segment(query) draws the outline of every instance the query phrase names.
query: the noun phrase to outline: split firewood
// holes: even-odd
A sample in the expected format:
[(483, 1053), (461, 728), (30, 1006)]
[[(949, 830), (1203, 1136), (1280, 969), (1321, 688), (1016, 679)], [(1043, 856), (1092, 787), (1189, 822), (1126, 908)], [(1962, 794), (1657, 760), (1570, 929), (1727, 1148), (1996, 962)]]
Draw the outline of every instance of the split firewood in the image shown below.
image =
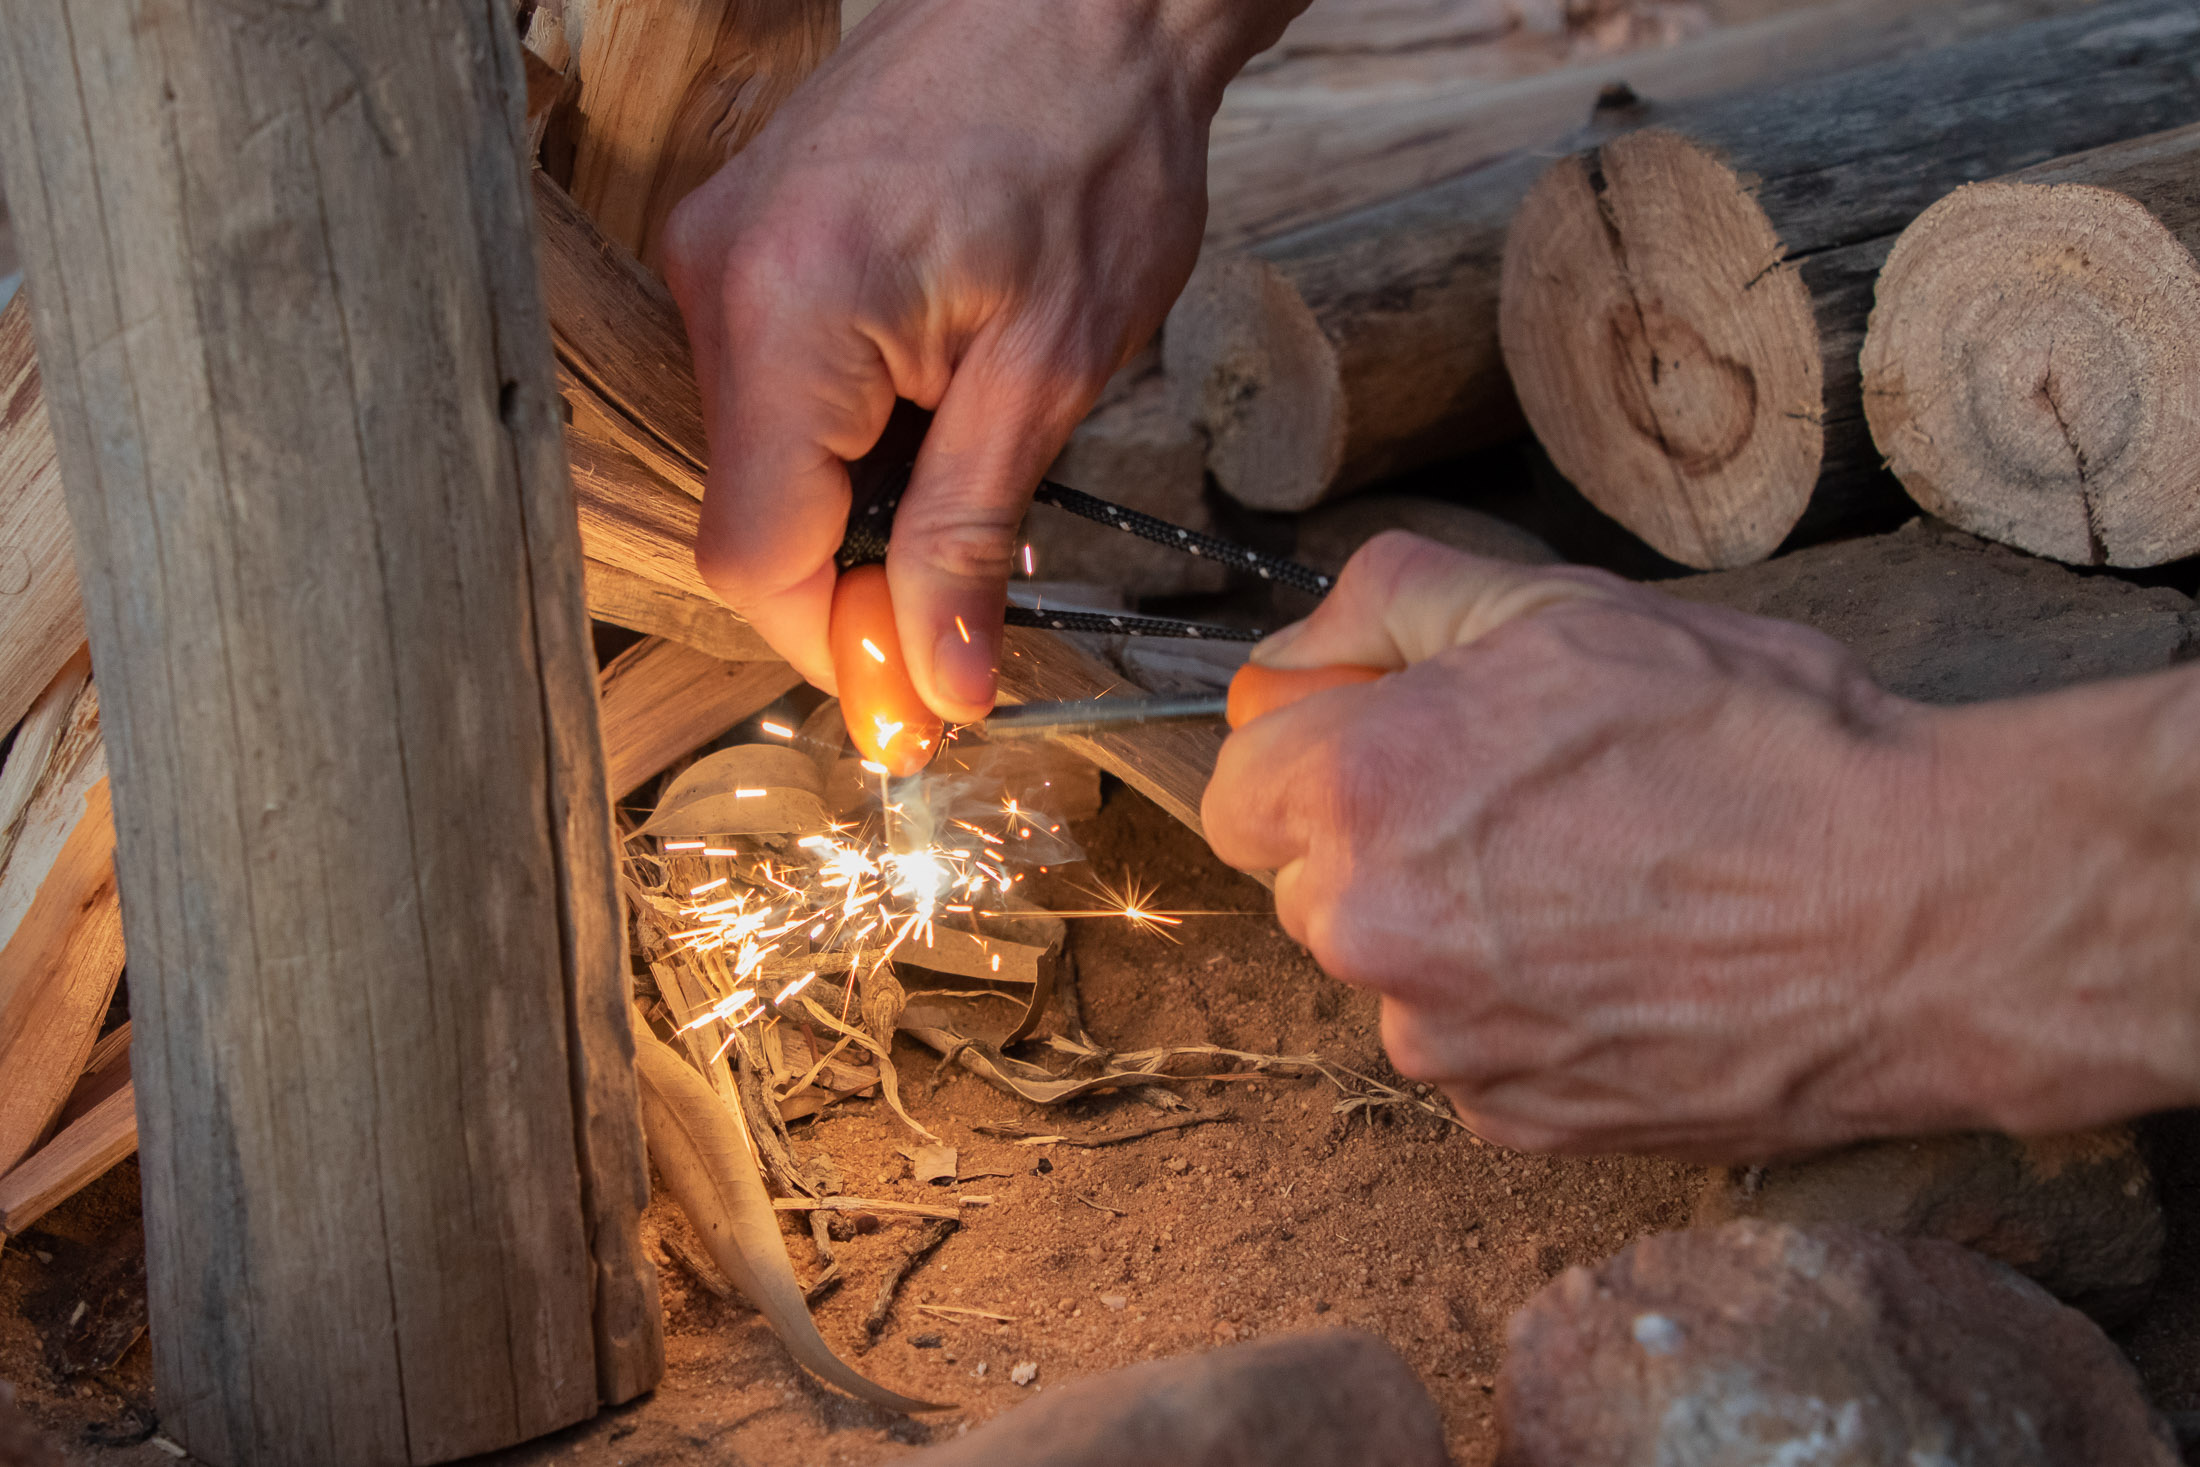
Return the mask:
[(0, 1178), (0, 1236), (18, 1235), (136, 1151), (138, 1140), (133, 1088), (125, 1071), (118, 1087), (90, 1106), (51, 1139)]
[(1620, 83), (1667, 104), (1691, 101), (1907, 56), (2089, 6), (2091, 0), (1978, 0), (1928, 5), (1911, 0), (1829, 0), (1804, 7), (1734, 7), (1741, 21), (1665, 49), (1644, 51), (1501, 83), (1474, 74), (1393, 80), (1334, 92), (1249, 75), (1229, 87), (1210, 144), (1209, 249), (1229, 249), (1276, 236), (1436, 183), (1520, 150), (1547, 148), (1579, 127), (1604, 89)]
[(1914, 499), (1931, 514), (1978, 535), (2075, 565), (2152, 566), (2200, 553), (2200, 414), (2193, 411), (2200, 352), (2200, 126), (2108, 147), (1958, 191), (1929, 210), (1901, 237), (1882, 276), (1863, 356), (1863, 403), (1877, 445)]
[(14, 726), (85, 640), (85, 624), (53, 435), (42, 398), (26, 295), (21, 290), (0, 314), (0, 733)]
[(1864, 421), (1857, 364), (1874, 280), (1898, 233), (1956, 185), (1986, 175), (2200, 118), (2193, 68), (2200, 55), (2200, 18), (2188, 0), (2127, 0), (1955, 48), (1750, 97), (1672, 111), (1659, 124), (1559, 162), (1519, 210), (1506, 254), (1501, 315), (1505, 354), (1521, 403), (1557, 467), (1595, 504), (1670, 558), (1706, 569), (1765, 559), (1798, 528), (1827, 533), (1886, 503), (1884, 479)]
[(99, 700), (81, 651), (50, 685), (25, 721), (0, 782), (0, 1006), (0, 1174), (20, 1163), (56, 1121), (86, 1064), (123, 967), (123, 941), (114, 865), (114, 828), (109, 806), (106, 753), (99, 736)]
[(621, 798), (683, 756), (765, 708), (803, 681), (784, 661), (727, 663), (675, 642), (650, 637), (618, 656), (599, 675), (599, 702), (609, 786), (614, 799)]
[(788, 94), (834, 49), (839, 37), (839, 5), (830, 0), (593, 0), (579, 53), (581, 131), (574, 175), (574, 196), (607, 233), (645, 260), (656, 256), (666, 218), (676, 204), (746, 144)]

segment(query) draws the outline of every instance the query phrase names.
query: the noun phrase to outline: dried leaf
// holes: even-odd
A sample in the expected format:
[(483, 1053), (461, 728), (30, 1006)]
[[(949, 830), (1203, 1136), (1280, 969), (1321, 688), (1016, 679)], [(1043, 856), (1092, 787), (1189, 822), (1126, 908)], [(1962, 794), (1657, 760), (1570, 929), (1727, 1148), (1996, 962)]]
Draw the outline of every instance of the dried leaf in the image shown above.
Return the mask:
[(722, 835), (806, 834), (821, 831), (830, 825), (815, 764), (798, 751), (778, 745), (748, 744), (716, 752), (698, 761), (674, 780), (639, 833), (672, 838), (697, 838)]
[(958, 1180), (958, 1153), (956, 1148), (940, 1144), (929, 1144), (917, 1148), (911, 1155), (912, 1173), (915, 1181), (927, 1184), (953, 1183)]
[(905, 1108), (899, 1093), (898, 1074), (893, 1065), (887, 1048), (871, 1036), (844, 1023), (805, 994), (801, 999), (802, 1006), (818, 1021), (853, 1040), (876, 1056), (879, 1061), (880, 1083), (889, 1105), (904, 1122), (928, 1142), (937, 1142), (940, 1138), (915, 1120)]
[(907, 1397), (871, 1381), (842, 1360), (817, 1330), (785, 1249), (776, 1212), (740, 1124), (707, 1083), (635, 1015), (634, 1025), (643, 1116), (650, 1151), (662, 1176), (713, 1259), (770, 1324), (797, 1362), (821, 1379), (870, 1403), (905, 1412), (945, 1409), (943, 1405)]

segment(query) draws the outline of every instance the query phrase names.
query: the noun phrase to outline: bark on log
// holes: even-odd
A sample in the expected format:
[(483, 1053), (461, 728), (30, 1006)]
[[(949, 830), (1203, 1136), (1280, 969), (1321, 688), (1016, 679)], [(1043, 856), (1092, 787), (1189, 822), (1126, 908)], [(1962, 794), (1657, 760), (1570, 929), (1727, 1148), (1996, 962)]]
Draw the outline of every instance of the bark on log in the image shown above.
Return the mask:
[(1500, 357), (1496, 328), (1499, 277), (1507, 225), (1543, 168), (1540, 159), (1516, 159), (1248, 250), (1203, 261), (1169, 317), (1162, 343), (1179, 413), (1206, 430), (1208, 468), (1231, 497), (1256, 509), (1293, 512), (1398, 473), (1516, 436), (1523, 427)]
[(582, 129), (575, 164), (573, 195), (609, 236), (646, 260), (655, 260), (666, 218), (674, 206), (750, 140), (790, 92), (833, 50), (840, 33), (838, 0), (598, 0), (591, 8), (580, 53)]
[(682, 645), (652, 637), (620, 654), (599, 675), (599, 689), (609, 790), (614, 800), (622, 798), (681, 757), (763, 709), (800, 684), (802, 678), (783, 662), (728, 663)]
[(53, 438), (41, 395), (26, 294), (19, 291), (0, 315), (0, 733), (12, 728), (85, 640), (84, 620)]
[(1975, 534), (2074, 565), (2152, 566), (2200, 553), (2200, 126), (2105, 148), (1958, 191), (1929, 210), (1900, 238), (1881, 278), (1863, 356), (1863, 403), (1877, 445), (1915, 500), (1934, 515)]
[(1326, 95), (1248, 77), (1230, 86), (1210, 144), (1209, 249), (1222, 250), (1277, 236), (1436, 183), (1520, 150), (1550, 147), (1577, 129), (1605, 88), (1619, 82), (1663, 103), (1686, 102), (1903, 57), (2089, 7), (2094, 0), (1980, 0), (1924, 5), (1913, 0), (1832, 0), (1709, 33), (1666, 50), (1648, 51), (1505, 83), (1474, 77)]
[(1960, 183), (2200, 118), (2200, 5), (2188, 0), (2129, 0), (1978, 42), (1789, 89), (1670, 113), (1658, 125), (1558, 163), (1522, 207), (1507, 248), (1502, 315), (1505, 355), (1523, 406), (1556, 465), (1593, 502), (1670, 558), (1702, 568), (1745, 565), (1769, 556), (1811, 515), (1805, 533), (1830, 532), (1887, 498), (1861, 407), (1858, 361), (1873, 283), (1897, 233)]
[(99, 699), (89, 679), (89, 659), (81, 652), (52, 683), (25, 721), (0, 780), (0, 1077), (0, 1175), (17, 1165), (42, 1138), (59, 1115), (87, 1061), (123, 966), (122, 926), (115, 881), (107, 763), (99, 729)]
[(0, 30), (0, 157), (21, 227), (43, 368), (107, 706), (135, 1010), (156, 1373), (165, 1431), (214, 1464), (435, 1462), (538, 1435), (650, 1386), (662, 1367), (653, 1281), (636, 1229), (646, 1196), (592, 665), (520, 164), (524, 76), (505, 6), (439, 3), (314, 14), (24, 1)]

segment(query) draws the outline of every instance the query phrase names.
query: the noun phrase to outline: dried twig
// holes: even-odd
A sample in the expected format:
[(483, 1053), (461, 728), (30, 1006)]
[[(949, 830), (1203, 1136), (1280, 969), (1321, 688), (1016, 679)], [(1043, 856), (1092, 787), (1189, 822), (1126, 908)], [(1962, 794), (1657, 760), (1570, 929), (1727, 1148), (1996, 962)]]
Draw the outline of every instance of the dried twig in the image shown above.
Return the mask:
[(955, 1220), (962, 1216), (958, 1208), (939, 1204), (922, 1204), (848, 1197), (799, 1198), (774, 1198), (772, 1206), (781, 1211), (867, 1213), (914, 1216), (946, 1220)]
[(959, 1223), (952, 1220), (933, 1220), (915, 1239), (882, 1281), (878, 1295), (864, 1321), (866, 1337), (874, 1340), (884, 1329), (901, 1285), (910, 1274), (957, 1229)]
[(924, 1303), (914, 1306), (918, 1311), (948, 1318), (976, 1318), (1001, 1323), (1015, 1323), (1017, 1318), (993, 1311), (969, 1307)]
[(1143, 1125), (1119, 1132), (1074, 1134), (1036, 1131), (1020, 1125), (979, 1123), (972, 1128), (979, 1133), (1014, 1140), (1016, 1144), (1026, 1146), (1062, 1144), (1085, 1148), (1100, 1148), (1210, 1123), (1232, 1121), (1238, 1118), (1226, 1110), (1190, 1113)]

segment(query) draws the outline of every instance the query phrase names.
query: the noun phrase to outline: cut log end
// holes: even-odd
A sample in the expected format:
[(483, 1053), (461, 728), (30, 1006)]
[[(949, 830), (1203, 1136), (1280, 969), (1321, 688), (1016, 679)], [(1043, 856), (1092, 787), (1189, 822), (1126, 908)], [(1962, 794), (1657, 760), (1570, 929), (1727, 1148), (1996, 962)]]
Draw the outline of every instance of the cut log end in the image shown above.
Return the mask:
[(1807, 508), (1823, 460), (1824, 368), (1809, 293), (1783, 253), (1778, 233), (1736, 172), (1699, 145), (1669, 131), (1650, 128), (1556, 165), (1533, 190), (1514, 224), (1505, 259), (1501, 314), (1503, 347), (1523, 408), (1557, 466), (1592, 502), (1674, 560), (1708, 570), (1750, 564), (1772, 555)]
[(1306, 302), (1274, 266), (1254, 258), (1230, 257), (1201, 266), (1170, 317), (1163, 346), (1168, 375), (1179, 393), (1178, 410), (1209, 433), (1207, 463), (1222, 488), (1240, 503), (1262, 511), (1299, 512), (1320, 501), (1338, 476), (1346, 443), (1346, 395), (1337, 354)]
[(1899, 243), (1882, 277), (1864, 357), (1864, 402), (1876, 442), (1911, 493), (1926, 510), (1972, 533), (2071, 564), (2144, 567), (2200, 553), (2200, 418), (2193, 384), (2200, 381), (2200, 266), (2179, 238), (2139, 201), (2101, 186), (1997, 182), (1966, 187), (1927, 212)]

